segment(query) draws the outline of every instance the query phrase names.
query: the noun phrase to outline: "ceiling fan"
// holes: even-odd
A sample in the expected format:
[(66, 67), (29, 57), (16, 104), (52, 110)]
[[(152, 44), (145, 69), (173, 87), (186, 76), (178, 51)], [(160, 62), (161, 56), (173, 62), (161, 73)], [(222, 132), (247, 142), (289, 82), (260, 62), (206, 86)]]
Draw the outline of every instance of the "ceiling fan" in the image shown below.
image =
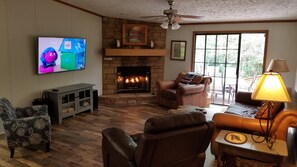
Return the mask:
[(173, 30), (179, 29), (180, 27), (179, 23), (181, 22), (183, 18), (194, 19), (199, 19), (202, 17), (200, 16), (188, 15), (184, 15), (178, 14), (178, 10), (177, 9), (173, 9), (172, 7), (174, 3), (174, 0), (168, 0), (168, 3), (170, 7), (169, 9), (163, 10), (163, 15), (149, 16), (144, 16), (141, 18), (167, 18), (166, 21), (161, 24), (161, 27), (165, 29), (171, 28)]

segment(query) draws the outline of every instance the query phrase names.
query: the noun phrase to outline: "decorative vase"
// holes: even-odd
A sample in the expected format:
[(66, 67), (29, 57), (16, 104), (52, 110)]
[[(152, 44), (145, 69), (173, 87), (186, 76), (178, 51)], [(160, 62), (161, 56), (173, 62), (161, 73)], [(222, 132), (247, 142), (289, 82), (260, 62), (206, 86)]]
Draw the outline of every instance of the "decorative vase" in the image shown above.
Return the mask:
[(154, 48), (154, 41), (152, 39), (150, 42), (150, 48)]
[(116, 47), (119, 48), (121, 47), (121, 43), (119, 39), (117, 39), (116, 42)]

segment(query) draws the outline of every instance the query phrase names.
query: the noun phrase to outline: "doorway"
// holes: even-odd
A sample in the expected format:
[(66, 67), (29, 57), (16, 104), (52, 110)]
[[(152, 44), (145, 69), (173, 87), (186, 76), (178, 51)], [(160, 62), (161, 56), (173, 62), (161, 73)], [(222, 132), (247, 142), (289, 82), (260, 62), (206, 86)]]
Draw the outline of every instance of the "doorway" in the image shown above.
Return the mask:
[(212, 82), (209, 89), (209, 94), (212, 104), (218, 104), (227, 105), (233, 102), (235, 98), (235, 93), (238, 91), (252, 91), (263, 71), (263, 67), (265, 56), (266, 32), (241, 32), (237, 33), (196, 33), (194, 38), (195, 42), (194, 48), (193, 71), (212, 77)]

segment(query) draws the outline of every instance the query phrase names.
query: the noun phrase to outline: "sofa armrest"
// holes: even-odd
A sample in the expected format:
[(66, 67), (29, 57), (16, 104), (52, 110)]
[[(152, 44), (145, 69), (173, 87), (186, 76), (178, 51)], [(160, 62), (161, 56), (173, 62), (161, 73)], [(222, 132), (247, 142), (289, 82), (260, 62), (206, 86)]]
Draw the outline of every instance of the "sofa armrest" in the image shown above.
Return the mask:
[(204, 76), (202, 81), (200, 82), (206, 85), (210, 85), (212, 82), (212, 78), (208, 76)]
[(158, 90), (169, 89), (174, 89), (176, 87), (175, 80), (165, 80), (163, 81), (158, 81), (156, 82), (156, 86)]
[(117, 155), (117, 156), (130, 161), (134, 159), (134, 153), (137, 146), (137, 145), (129, 135), (127, 134), (122, 130), (118, 128), (107, 128), (102, 131), (103, 141), (102, 139), (103, 154), (105, 154), (108, 152), (112, 152), (112, 153)]
[(16, 108), (16, 112), (17, 118), (22, 118), (26, 117), (37, 116), (48, 115), (48, 109), (47, 105), (38, 105), (34, 106), (21, 108)]
[(276, 138), (282, 140), (287, 140), (287, 132), (289, 127), (292, 127), (297, 128), (297, 110), (295, 109), (284, 109), (278, 113), (274, 119), (273, 124), (271, 131), (275, 133), (276, 134)]
[[(212, 138), (211, 145), (211, 153), (214, 155), (218, 155), (218, 144), (214, 141), (221, 130), (228, 130), (242, 132), (250, 133), (255, 132), (263, 133), (261, 128), (259, 125), (259, 120), (257, 119), (245, 117), (243, 117), (239, 115), (224, 113), (215, 113), (212, 119), (215, 123), (216, 125), (216, 129), (214, 134)], [(265, 121), (265, 125), (266, 127), (266, 123)], [(261, 125), (264, 125), (264, 121), (263, 124)]]
[[(233, 114), (223, 113), (215, 113), (212, 119), (216, 124), (216, 128), (218, 129), (237, 130), (243, 132), (256, 132), (263, 133), (261, 128), (259, 125), (259, 119), (251, 118)], [(266, 127), (266, 120), (262, 120), (262, 122), (261, 122), (263, 127)]]

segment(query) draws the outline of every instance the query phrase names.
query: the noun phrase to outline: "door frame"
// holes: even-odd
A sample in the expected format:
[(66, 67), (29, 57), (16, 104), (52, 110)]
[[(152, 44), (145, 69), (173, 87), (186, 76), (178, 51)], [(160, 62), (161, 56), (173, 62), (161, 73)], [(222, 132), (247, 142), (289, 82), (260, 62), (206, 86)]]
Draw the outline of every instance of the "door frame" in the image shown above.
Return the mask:
[[(268, 42), (268, 40), (269, 30), (235, 30), (229, 31), (230, 30), (226, 31), (193, 31), (192, 40), (192, 47), (191, 66), (191, 71), (194, 71), (195, 63), (195, 51), (196, 35), (213, 35), (236, 34), (240, 34), (240, 37), (242, 34), (249, 33), (262, 33), (265, 35), (264, 54), (263, 60), (262, 73), (265, 71), (267, 54)], [(238, 79), (239, 68), (237, 66), (236, 74)], [(238, 82), (236, 85), (235, 91), (237, 91)], [(238, 53), (240, 56), (240, 49)], [(240, 61), (240, 57), (238, 57), (239, 62)], [(241, 42), (240, 40), (239, 42)], [(241, 40), (241, 37), (240, 38)]]

